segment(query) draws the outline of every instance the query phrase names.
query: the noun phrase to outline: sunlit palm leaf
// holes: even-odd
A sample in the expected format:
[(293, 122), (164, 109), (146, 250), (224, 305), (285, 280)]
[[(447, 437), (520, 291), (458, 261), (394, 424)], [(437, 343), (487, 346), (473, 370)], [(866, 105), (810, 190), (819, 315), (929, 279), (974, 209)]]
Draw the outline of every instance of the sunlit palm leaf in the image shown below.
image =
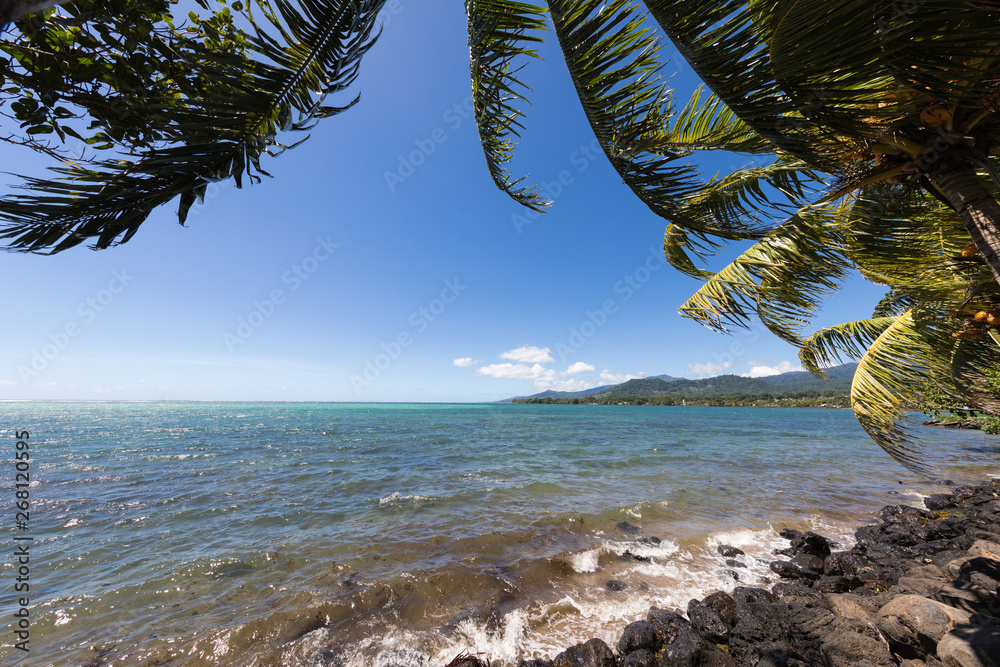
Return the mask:
[(951, 378), (950, 357), (954, 344), (953, 334), (958, 325), (945, 318), (917, 309), (902, 314), (874, 340), (857, 366), (851, 390), (852, 406), (859, 422), (873, 440), (892, 456), (908, 467), (918, 471), (924, 469), (916, 447), (916, 441), (906, 428), (918, 422), (905, 410), (915, 392), (940, 378)]
[(754, 245), (722, 270), (712, 275), (700, 289), (682, 305), (679, 312), (719, 331), (726, 331), (726, 324), (745, 327), (755, 315), (775, 334), (793, 344), (801, 344), (800, 328), (806, 324), (824, 296), (836, 289), (845, 278), (850, 265), (841, 253), (838, 227), (835, 223), (848, 204), (804, 212), (794, 216)]
[(773, 145), (762, 137), (738, 116), (714, 93), (707, 94), (702, 101), (703, 89), (699, 86), (673, 120), (668, 142), (676, 150), (722, 150), (752, 153), (768, 153), (773, 151)]
[(798, 355), (803, 367), (817, 376), (825, 377), (825, 368), (843, 363), (848, 360), (856, 360), (862, 357), (873, 342), (892, 324), (897, 320), (896, 316), (889, 317), (876, 317), (868, 319), (843, 323), (819, 330), (806, 339), (801, 346)]

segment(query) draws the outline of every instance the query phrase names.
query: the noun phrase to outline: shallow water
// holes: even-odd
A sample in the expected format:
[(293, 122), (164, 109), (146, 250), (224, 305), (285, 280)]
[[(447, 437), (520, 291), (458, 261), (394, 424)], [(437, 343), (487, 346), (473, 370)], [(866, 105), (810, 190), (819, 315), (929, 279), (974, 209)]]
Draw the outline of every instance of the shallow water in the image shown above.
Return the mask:
[[(848, 411), (624, 406), (157, 403), (4, 403), (5, 423), (32, 432), (32, 613), (30, 665), (319, 665), (442, 666), (462, 651), (480, 652), (502, 666), (528, 656), (551, 657), (565, 646), (596, 635), (613, 644), (622, 625), (643, 616), (650, 605), (685, 608), (689, 598), (768, 578), (767, 562), (782, 526), (816, 529), (849, 545), (851, 532), (872, 511), (890, 503), (916, 503), (939, 486), (900, 467), (868, 439)], [(976, 432), (922, 431), (938, 479), (980, 479), (999, 469), (1000, 440)], [(746, 549), (743, 567), (729, 567), (715, 550), (722, 542)], [(14, 566), (6, 558), (0, 576), (12, 582)], [(20, 659), (5, 640), (0, 657)]]

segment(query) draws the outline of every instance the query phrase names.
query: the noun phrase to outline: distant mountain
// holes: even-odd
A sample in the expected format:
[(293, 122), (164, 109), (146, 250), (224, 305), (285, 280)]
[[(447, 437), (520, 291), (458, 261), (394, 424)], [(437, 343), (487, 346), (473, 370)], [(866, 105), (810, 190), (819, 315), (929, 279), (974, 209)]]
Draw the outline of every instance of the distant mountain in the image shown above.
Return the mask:
[(564, 392), (548, 390), (531, 396), (523, 397), (516, 397), (499, 401), (497, 403), (509, 403), (515, 400), (526, 398), (552, 398), (556, 399), (567, 398), (569, 399), (586, 397), (615, 387), (617, 385), (605, 385), (576, 392)]
[[(781, 394), (816, 391), (828, 391), (849, 392), (857, 364), (848, 364), (826, 370), (829, 381), (816, 377), (805, 371), (798, 371), (758, 378), (750, 378), (730, 374), (695, 380), (676, 378), (666, 375), (630, 380), (618, 385), (610, 385), (577, 392), (566, 392), (548, 391), (522, 398), (580, 398), (592, 396), (597, 399), (616, 398), (630, 398), (642, 396), (680, 396), (689, 397), (738, 394), (748, 395)], [(507, 399), (505, 403), (516, 399)]]

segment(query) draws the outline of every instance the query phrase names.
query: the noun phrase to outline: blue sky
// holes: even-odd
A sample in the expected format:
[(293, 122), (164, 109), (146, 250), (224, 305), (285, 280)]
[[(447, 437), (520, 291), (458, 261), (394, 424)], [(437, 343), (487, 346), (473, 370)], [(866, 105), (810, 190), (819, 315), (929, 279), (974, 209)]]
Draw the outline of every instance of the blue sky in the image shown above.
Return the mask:
[[(534, 91), (514, 171), (544, 185), (555, 204), (549, 213), (534, 217), (496, 189), (486, 170), (470, 108), (466, 27), (460, 4), (401, 0), (388, 6), (383, 36), (363, 63), (357, 107), (314, 128), (310, 141), (264, 165), (275, 178), (239, 191), (233, 185), (214, 187), (183, 228), (176, 223), (176, 204), (156, 211), (130, 243), (98, 253), (81, 247), (51, 257), (4, 253), (0, 270), (6, 325), (0, 333), (0, 399), (120, 399), (399, 401), (488, 401), (550, 389), (579, 389), (646, 375), (701, 377), (722, 372), (758, 374), (798, 367), (794, 349), (761, 329), (721, 336), (677, 315), (677, 308), (699, 285), (662, 261), (664, 224), (630, 193), (596, 148), (554, 41), (543, 46), (544, 61), (532, 63), (523, 74)], [(884, 290), (856, 278), (828, 304), (816, 322), (821, 325), (867, 316)], [(46, 159), (4, 146), (0, 151), (6, 172), (38, 173)], [(682, 102), (697, 82), (681, 60), (673, 59), (667, 70)], [(724, 154), (704, 164), (710, 174), (743, 165), (748, 158)]]

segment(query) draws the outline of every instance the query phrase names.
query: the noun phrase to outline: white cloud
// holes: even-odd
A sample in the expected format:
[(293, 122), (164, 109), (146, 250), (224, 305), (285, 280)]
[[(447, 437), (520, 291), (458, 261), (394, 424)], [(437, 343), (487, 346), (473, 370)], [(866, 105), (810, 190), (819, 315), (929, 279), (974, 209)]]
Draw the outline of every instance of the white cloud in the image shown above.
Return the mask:
[(579, 379), (560, 379), (549, 382), (536, 382), (536, 387), (542, 391), (546, 390), (563, 391), (569, 392), (580, 391), (593, 387), (594, 383)]
[(600, 379), (607, 384), (620, 384), (632, 379), (642, 379), (647, 374), (643, 373), (635, 375), (627, 374), (619, 372), (612, 373), (607, 369), (603, 369), (600, 374)]
[(453, 364), (458, 367), (470, 367), (480, 362), (470, 357), (463, 358), (457, 358), (453, 360)]
[(521, 346), (521, 347), (501, 353), (500, 358), (516, 362), (537, 364), (540, 363), (548, 363), (554, 360), (550, 353), (550, 347), (541, 348), (534, 346)]
[[(570, 377), (570, 370), (562, 372), (547, 368), (537, 363), (533, 365), (521, 364), (502, 363), (480, 367), (476, 372), (481, 375), (504, 379), (510, 379), (531, 380), (538, 391), (581, 391), (595, 386), (593, 382)], [(569, 367), (576, 372), (582, 372), (595, 369), (588, 364), (577, 362)]]
[(714, 376), (719, 374), (728, 369), (732, 363), (726, 362), (719, 364), (708, 363), (701, 364), (703, 363), (688, 364), (688, 370), (684, 375), (696, 375)]
[(756, 378), (771, 376), (779, 374), (805, 370), (799, 365), (786, 360), (780, 362), (774, 366), (768, 366), (764, 364), (762, 360), (748, 362), (751, 368), (749, 373), (742, 374), (743, 377)]
[(497, 378), (516, 379), (523, 379), (535, 381), (553, 381), (557, 379), (559, 375), (557, 372), (551, 369), (547, 369), (536, 363), (532, 367), (525, 364), (518, 364), (505, 363), (501, 364), (493, 364), (481, 367), (476, 372), (482, 375), (486, 375)]
[(575, 362), (569, 366), (565, 372), (568, 374), (575, 374), (593, 371), (596, 369), (593, 365), (583, 362)]

